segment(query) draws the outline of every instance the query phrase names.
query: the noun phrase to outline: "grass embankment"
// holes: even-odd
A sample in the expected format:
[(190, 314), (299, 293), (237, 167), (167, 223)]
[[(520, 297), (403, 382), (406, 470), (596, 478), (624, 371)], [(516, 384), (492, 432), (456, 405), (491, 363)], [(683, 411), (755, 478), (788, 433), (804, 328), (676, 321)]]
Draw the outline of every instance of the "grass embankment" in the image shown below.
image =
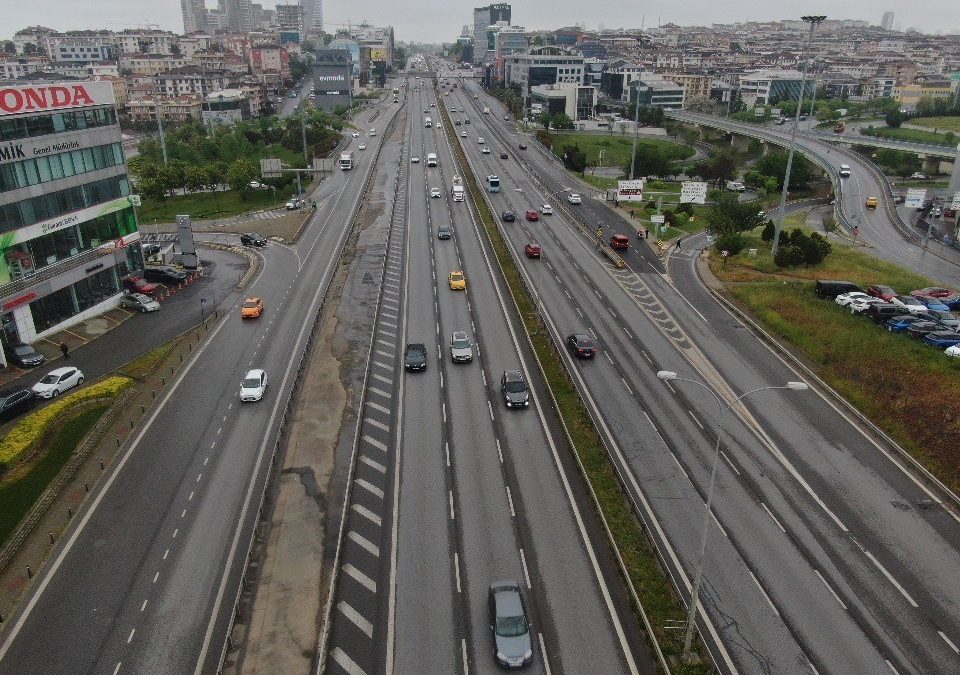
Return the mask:
[(177, 344), (177, 340), (173, 339), (157, 347), (120, 368), (116, 372), (138, 380), (143, 380), (151, 373), (156, 366), (173, 348)]
[(862, 129), (862, 134), (867, 135), (895, 140), (942, 145), (953, 145), (956, 141), (952, 143), (946, 135), (922, 130), (905, 128), (877, 127)]
[(901, 444), (911, 454), (953, 490), (960, 490), (960, 391), (960, 359), (953, 359), (923, 343), (889, 331), (813, 295), (814, 281), (819, 278), (849, 280), (865, 286), (876, 283), (888, 284), (901, 293), (936, 283), (930, 279), (872, 257), (858, 249), (833, 243), (833, 251), (819, 267), (781, 270), (774, 265), (766, 242), (759, 240), (759, 229), (748, 246), (758, 248), (757, 257), (742, 253), (727, 260), (726, 267), (713, 257), (711, 267), (733, 296), (751, 310), (765, 328), (802, 352), (812, 363), (819, 376)]
[(50, 483), (59, 473), (79, 444), (108, 409), (110, 405), (97, 405), (84, 411), (66, 422), (49, 440), (46, 450), (38, 461), (23, 472), (7, 480), (0, 482), (0, 547), (4, 544), (23, 518)]
[[(670, 624), (683, 623), (686, 613), (683, 605), (677, 597), (642, 527), (632, 515), (631, 508), (614, 474), (612, 466), (589, 415), (574, 386), (568, 378), (562, 362), (539, 324), (538, 314), (521, 281), (517, 270), (459, 145), (455, 140), (453, 146), (465, 174), (465, 183), (468, 187), (521, 318), (543, 368), (544, 375), (557, 403), (557, 408), (566, 425), (582, 465), (612, 534), (613, 541), (623, 560), (633, 585), (656, 635), (656, 639), (667, 657), (678, 657), (682, 652), (683, 632), (664, 628)], [(712, 673), (709, 663), (690, 665), (677, 663), (675, 673)]]
[(911, 119), (907, 122), (910, 124), (921, 126), (941, 131), (951, 131), (956, 133), (960, 133), (960, 116), (955, 116), (945, 117), (941, 116), (939, 117), (926, 117)]
[[(632, 136), (619, 136), (589, 133), (568, 133), (553, 131), (553, 153), (561, 157), (563, 145), (577, 145), (585, 153), (588, 165), (597, 166), (600, 152), (603, 149), (603, 166), (623, 167), (630, 162), (633, 141)], [(682, 160), (693, 156), (697, 152), (691, 147), (665, 140), (642, 138), (638, 139), (638, 148), (643, 147), (661, 150), (672, 160)]]
[(146, 225), (155, 222), (173, 222), (176, 215), (185, 214), (190, 215), (194, 220), (230, 217), (251, 211), (278, 207), (286, 202), (292, 193), (288, 187), (285, 191), (261, 190), (248, 189), (239, 192), (232, 190), (195, 193), (170, 197), (160, 200), (150, 200), (144, 199), (143, 204), (138, 210), (138, 217), (141, 224)]

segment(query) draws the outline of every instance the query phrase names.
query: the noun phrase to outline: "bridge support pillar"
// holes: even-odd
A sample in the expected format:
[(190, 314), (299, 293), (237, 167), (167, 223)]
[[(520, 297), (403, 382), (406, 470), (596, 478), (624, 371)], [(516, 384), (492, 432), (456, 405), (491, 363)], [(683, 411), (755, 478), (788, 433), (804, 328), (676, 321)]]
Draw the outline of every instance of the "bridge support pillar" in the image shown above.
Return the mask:
[(731, 147), (740, 152), (745, 152), (749, 150), (750, 143), (751, 139), (747, 137), (735, 134), (731, 134)]
[(929, 175), (933, 175), (939, 172), (940, 164), (940, 158), (932, 155), (922, 156), (923, 162), (923, 172)]
[(957, 154), (954, 160), (950, 180), (948, 186), (948, 194), (953, 194), (960, 191), (960, 146), (958, 146)]

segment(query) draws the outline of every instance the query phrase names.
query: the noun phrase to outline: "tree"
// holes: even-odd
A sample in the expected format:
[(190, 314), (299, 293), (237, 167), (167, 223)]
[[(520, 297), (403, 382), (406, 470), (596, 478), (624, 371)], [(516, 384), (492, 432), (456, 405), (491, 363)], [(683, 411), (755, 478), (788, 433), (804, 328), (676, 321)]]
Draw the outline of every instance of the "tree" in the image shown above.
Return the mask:
[(552, 117), (549, 111), (545, 110), (538, 114), (536, 118), (537, 123), (543, 125), (545, 131), (549, 131), (550, 126), (552, 121)]
[[(634, 175), (643, 176), (665, 176), (670, 174), (670, 160), (665, 151), (658, 147), (641, 144), (637, 148), (634, 163)], [(624, 167), (624, 173), (629, 174), (631, 167), (629, 161)]]
[(774, 263), (779, 267), (783, 268), (796, 266), (802, 263), (804, 258), (803, 252), (799, 247), (791, 245), (785, 245), (779, 247), (774, 257)]
[(15, 44), (11, 41), (5, 41), (2, 45), (2, 52), (8, 54), (15, 54), (16, 52)]
[(556, 129), (574, 129), (574, 122), (564, 113), (558, 113), (552, 117), (551, 125)]
[(888, 127), (897, 128), (907, 119), (907, 115), (899, 110), (889, 110), (885, 116), (885, 121)]
[(227, 181), (231, 189), (238, 191), (242, 191), (248, 186), (249, 182), (255, 178), (257, 174), (257, 169), (253, 162), (246, 158), (236, 160), (231, 164), (227, 173)]
[(713, 204), (708, 218), (714, 231), (720, 234), (731, 232), (740, 232), (752, 230), (763, 223), (762, 217), (758, 215), (756, 204), (740, 202), (734, 193), (718, 191), (712, 191), (711, 196)]
[(185, 176), (187, 189), (193, 192), (197, 192), (203, 190), (208, 184), (209, 175), (204, 166), (194, 165), (187, 167)]
[[(755, 164), (755, 170), (764, 175), (776, 178), (778, 188), (782, 187), (782, 180), (785, 173), (788, 157), (785, 152), (771, 152), (757, 160)], [(813, 167), (810, 162), (798, 154), (795, 154), (791, 170), (790, 184), (794, 189), (801, 190), (805, 188), (813, 177)]]
[(577, 144), (563, 146), (562, 151), (562, 156), (564, 165), (567, 169), (581, 174), (585, 171), (587, 164), (587, 159), (585, 154)]
[(730, 256), (735, 255), (742, 251), (746, 244), (746, 240), (740, 232), (734, 231), (720, 233), (715, 242), (715, 248), (717, 252), (727, 251)]
[(736, 168), (736, 162), (729, 153), (723, 151), (716, 154), (709, 160), (700, 164), (697, 169), (700, 176), (707, 180), (719, 181), (732, 179)]
[(774, 238), (775, 234), (775, 225), (772, 220), (768, 220), (764, 227), (763, 231), (761, 233), (761, 238), (763, 241), (772, 242)]
[(309, 54), (315, 51), (316, 47), (315, 42), (309, 39), (304, 39), (301, 43), (301, 51)]
[(40, 48), (36, 44), (32, 43), (26, 43), (24, 46), (24, 55), (37, 55), (41, 53)]

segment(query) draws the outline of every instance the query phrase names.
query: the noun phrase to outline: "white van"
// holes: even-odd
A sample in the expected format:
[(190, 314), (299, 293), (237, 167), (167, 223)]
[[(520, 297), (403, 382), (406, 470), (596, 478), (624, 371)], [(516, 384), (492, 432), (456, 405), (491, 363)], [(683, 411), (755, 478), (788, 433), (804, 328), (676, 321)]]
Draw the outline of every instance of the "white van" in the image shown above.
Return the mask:
[(845, 164), (841, 164), (839, 171), (839, 176), (843, 178), (849, 177), (851, 174), (851, 169), (849, 165)]
[(437, 153), (427, 153), (427, 167), (433, 167), (437, 166), (438, 162)]
[(738, 181), (726, 181), (726, 189), (729, 190), (739, 192), (744, 192), (746, 188), (742, 182)]
[(426, 117), (425, 120), (425, 128), (432, 128), (433, 125), (431, 117)]

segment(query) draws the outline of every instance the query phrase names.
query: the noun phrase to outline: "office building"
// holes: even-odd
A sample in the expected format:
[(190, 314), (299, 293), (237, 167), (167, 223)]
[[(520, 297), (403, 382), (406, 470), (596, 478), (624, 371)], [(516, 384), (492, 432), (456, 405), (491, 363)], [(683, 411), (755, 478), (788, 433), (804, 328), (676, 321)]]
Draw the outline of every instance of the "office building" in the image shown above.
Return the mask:
[(0, 84), (0, 298), (0, 339), (9, 344), (32, 341), (118, 305), (124, 278), (141, 272), (143, 265), (138, 232), (111, 84), (106, 82), (25, 83)]
[(674, 109), (680, 109), (684, 107), (685, 99), (685, 91), (683, 86), (669, 80), (659, 79), (636, 79), (629, 83), (629, 98), (630, 102), (639, 101), (640, 106)]
[(595, 116), (598, 95), (598, 91), (595, 87), (574, 83), (562, 83), (549, 85), (536, 85), (530, 88), (530, 100), (532, 105), (540, 104), (540, 111), (546, 110), (553, 115), (562, 113), (567, 115), (573, 121), (589, 119)]
[(207, 12), (204, 0), (181, 0), (181, 5), (183, 21), (183, 32), (188, 34), (190, 33), (207, 30)]
[[(740, 80), (741, 98), (748, 107), (771, 105), (784, 101), (792, 100), (796, 101), (800, 95), (800, 87), (803, 73), (793, 70), (759, 70), (744, 75)], [(803, 98), (812, 98), (815, 87), (815, 82), (809, 78), (805, 81)]]
[(521, 93), (525, 96), (529, 96), (531, 87), (545, 84), (572, 83), (581, 84), (583, 80), (584, 57), (580, 54), (557, 46), (530, 47), (528, 50), (505, 57), (505, 73), (508, 82), (518, 84), (521, 88)]
[(502, 22), (509, 26), (511, 22), (511, 4), (492, 4), (487, 6), (474, 8), (473, 41), (474, 63), (479, 65), (483, 63), (487, 55), (487, 30), (489, 26), (498, 24)]
[(281, 32), (295, 32), (302, 35), (304, 30), (304, 17), (303, 13), (304, 7), (300, 4), (278, 4), (276, 7), (276, 17), (277, 25)]
[(323, 36), (324, 28), (322, 0), (301, 0), (303, 21), (303, 30), (306, 35), (310, 35)]
[(881, 21), (881, 28), (886, 31), (892, 30), (894, 18), (894, 12), (888, 11), (883, 13)]

